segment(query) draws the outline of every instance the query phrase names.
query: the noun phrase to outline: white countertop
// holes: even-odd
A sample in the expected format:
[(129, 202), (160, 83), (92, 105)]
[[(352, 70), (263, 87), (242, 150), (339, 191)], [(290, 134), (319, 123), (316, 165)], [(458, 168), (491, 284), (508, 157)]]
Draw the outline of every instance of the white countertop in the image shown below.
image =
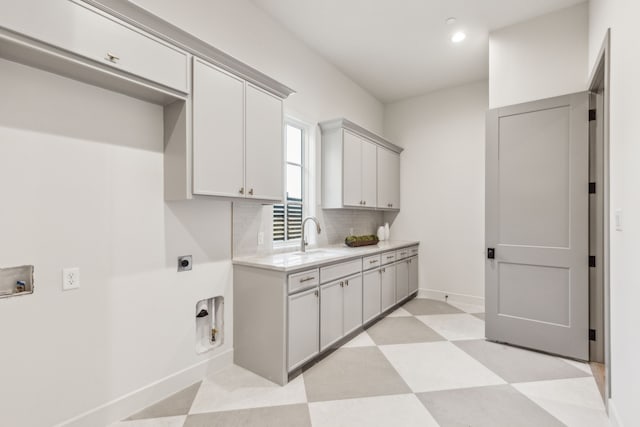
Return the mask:
[(324, 247), (309, 249), (304, 253), (298, 251), (282, 253), (277, 253), (239, 257), (233, 258), (233, 265), (239, 265), (285, 272), (291, 272), (321, 265), (374, 254), (406, 247), (418, 245), (420, 242), (412, 241), (383, 241), (375, 245), (366, 246), (351, 248), (341, 244)]

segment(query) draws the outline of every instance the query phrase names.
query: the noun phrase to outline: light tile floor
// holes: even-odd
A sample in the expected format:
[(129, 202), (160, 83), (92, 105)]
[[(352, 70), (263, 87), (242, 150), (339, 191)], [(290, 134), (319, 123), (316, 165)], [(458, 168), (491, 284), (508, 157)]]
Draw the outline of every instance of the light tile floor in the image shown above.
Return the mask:
[(429, 299), (413, 299), (347, 343), (283, 387), (279, 386), (237, 366), (233, 366), (135, 414), (112, 427), (163, 427), (270, 426), (278, 427), (331, 426), (436, 426), (511, 427), (520, 426), (543, 427), (549, 426), (608, 427), (609, 423), (595, 381), (587, 364), (577, 362), (490, 342), (484, 340), (484, 316), (480, 307), (464, 304), (453, 305)]

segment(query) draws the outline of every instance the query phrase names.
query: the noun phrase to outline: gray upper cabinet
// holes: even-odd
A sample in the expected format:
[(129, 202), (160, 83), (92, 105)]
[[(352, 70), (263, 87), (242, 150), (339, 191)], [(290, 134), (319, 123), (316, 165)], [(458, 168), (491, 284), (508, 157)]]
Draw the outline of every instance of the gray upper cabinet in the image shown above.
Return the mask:
[[(26, 36), (43, 41), (50, 45), (81, 56), (101, 65), (128, 73), (146, 80), (183, 93), (188, 93), (188, 53), (120, 20), (81, 2), (66, 1), (58, 2), (35, 2), (27, 0), (9, 7), (3, 25)], [(79, 73), (78, 63), (74, 73)], [(39, 11), (35, 14), (34, 7)]]
[(343, 177), (342, 181), (343, 191), (343, 206), (362, 207), (362, 139), (346, 130), (343, 134)]
[(376, 146), (372, 143), (350, 132), (345, 130), (343, 136), (343, 205), (351, 207), (371, 207), (376, 205)]
[(164, 106), (164, 184), (166, 200), (186, 200), (198, 195), (276, 202), (283, 200), (283, 101), (293, 90), (130, 2), (113, 0), (76, 0), (43, 2), (34, 0), (25, 0), (14, 4), (4, 12), (0, 30), (0, 57), (58, 74)]
[(399, 153), (403, 150), (388, 141), (345, 119), (339, 119), (320, 123), (322, 134), (322, 197), (323, 207), (328, 209), (345, 208), (374, 209), (399, 209)]
[(400, 210), (400, 154), (378, 146), (377, 151), (377, 206), (379, 209), (392, 210)]
[(243, 196), (244, 189), (244, 81), (205, 62), (194, 58), (193, 74), (193, 193), (199, 195), (212, 195), (234, 197)]
[(250, 199), (268, 200), (278, 202), (283, 199), (283, 108), (281, 99), (199, 58), (193, 58), (193, 110), (193, 194)]
[(187, 80), (187, 54), (156, 39), (145, 33), (129, 27), (113, 18), (99, 13), (84, 5), (72, 3), (72, 8), (74, 26), (72, 34), (68, 39), (69, 43), (68, 49), (94, 60), (136, 75), (177, 90), (184, 93), (188, 93)]
[(246, 84), (246, 134), (245, 177), (246, 196), (264, 200), (269, 200), (278, 202), (283, 199), (284, 184), (283, 179), (283, 104), (282, 100), (251, 84)]

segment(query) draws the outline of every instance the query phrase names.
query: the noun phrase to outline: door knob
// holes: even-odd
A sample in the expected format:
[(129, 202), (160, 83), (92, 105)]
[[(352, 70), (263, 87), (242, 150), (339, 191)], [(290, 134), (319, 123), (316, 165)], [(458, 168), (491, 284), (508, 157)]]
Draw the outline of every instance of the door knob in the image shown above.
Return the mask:
[(488, 248), (487, 251), (487, 258), (490, 259), (495, 259), (495, 248)]

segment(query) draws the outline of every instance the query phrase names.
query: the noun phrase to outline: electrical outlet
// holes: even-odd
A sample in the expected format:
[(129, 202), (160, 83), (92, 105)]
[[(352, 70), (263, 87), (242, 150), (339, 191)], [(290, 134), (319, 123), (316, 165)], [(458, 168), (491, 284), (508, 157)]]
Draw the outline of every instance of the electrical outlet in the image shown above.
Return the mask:
[(264, 243), (264, 232), (259, 232), (257, 237), (258, 245), (263, 245)]
[(188, 271), (192, 270), (192, 256), (190, 255), (185, 255), (187, 256), (182, 256), (178, 257), (178, 272)]
[(80, 286), (80, 272), (79, 268), (75, 267), (76, 268), (67, 268), (63, 269), (62, 276), (62, 286), (63, 290), (67, 290), (78, 289)]

